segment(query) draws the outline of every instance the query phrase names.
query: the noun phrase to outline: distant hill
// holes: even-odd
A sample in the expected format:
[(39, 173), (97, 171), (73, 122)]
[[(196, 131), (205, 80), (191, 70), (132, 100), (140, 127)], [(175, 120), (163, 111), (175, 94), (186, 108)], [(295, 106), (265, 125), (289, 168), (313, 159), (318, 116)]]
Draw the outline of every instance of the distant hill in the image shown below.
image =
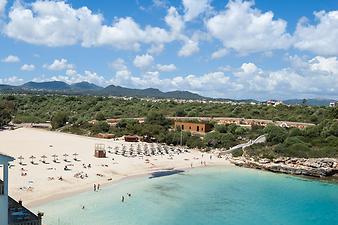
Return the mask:
[(58, 81), (39, 82), (34, 82), (30, 81), (32, 82), (28, 82), (20, 86), (23, 89), (28, 90), (32, 90), (57, 91), (62, 91), (71, 90), (71, 86), (68, 84), (64, 82)]
[[(314, 106), (328, 106), (330, 103), (336, 101), (332, 99), (305, 99), (305, 104), (305, 105)], [(304, 100), (302, 99), (288, 99), (290, 100), (286, 100), (282, 101), (286, 104), (291, 105), (302, 105), (304, 104), (303, 102)]]
[(164, 98), (168, 98), (187, 99), (191, 99), (195, 100), (200, 99), (206, 99), (206, 98), (197, 94), (186, 91), (181, 91), (163, 92), (158, 89), (153, 88), (141, 89), (134, 89), (128, 88), (112, 85), (110, 85), (99, 92), (105, 95), (119, 96), (140, 97), (145, 97)]
[(137, 89), (127, 88), (119, 86), (111, 85), (104, 88), (88, 82), (84, 82), (69, 84), (59, 81), (35, 82), (31, 81), (19, 86), (4, 85), (0, 85), (0, 91), (7, 93), (13, 92), (26, 93), (44, 92), (51, 93), (74, 94), (81, 94), (85, 95), (90, 94), (112, 96), (140, 97), (161, 98), (191, 99), (193, 100), (204, 99), (210, 99), (200, 95), (186, 91), (179, 91), (163, 92), (158, 89), (153, 88), (141, 89)]
[(81, 82), (79, 83), (75, 83), (70, 85), (71, 89), (81, 91), (86, 91), (90, 90), (91, 91), (95, 91), (102, 90), (103, 88), (94, 84), (87, 82)]

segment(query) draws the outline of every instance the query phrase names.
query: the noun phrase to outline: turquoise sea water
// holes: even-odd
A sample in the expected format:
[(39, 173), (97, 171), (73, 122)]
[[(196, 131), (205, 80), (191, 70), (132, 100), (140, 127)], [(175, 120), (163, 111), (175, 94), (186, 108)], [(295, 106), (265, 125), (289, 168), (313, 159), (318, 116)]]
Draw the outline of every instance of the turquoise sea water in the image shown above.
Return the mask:
[[(338, 225), (338, 185), (284, 175), (275, 174), (250, 169), (214, 167), (208, 168), (195, 169), (182, 173), (169, 176), (150, 179), (145, 177), (126, 180), (103, 188), (100, 192), (87, 192), (46, 204), (33, 210), (45, 212), (44, 224), (51, 225), (166, 225), (245, 225), (253, 224), (262, 225), (268, 224), (275, 225)], [(121, 195), (126, 196), (126, 201), (121, 203)], [(127, 197), (125, 193), (131, 193), (132, 197)], [(85, 210), (81, 209), (82, 205), (85, 205)]]

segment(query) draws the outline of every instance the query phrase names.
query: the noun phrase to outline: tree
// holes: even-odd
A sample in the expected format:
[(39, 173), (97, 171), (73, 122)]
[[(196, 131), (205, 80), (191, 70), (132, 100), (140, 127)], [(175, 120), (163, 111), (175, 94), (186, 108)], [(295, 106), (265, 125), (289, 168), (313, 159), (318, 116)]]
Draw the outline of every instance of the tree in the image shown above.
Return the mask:
[(149, 124), (153, 124), (163, 126), (168, 128), (170, 124), (170, 122), (163, 114), (156, 112), (153, 111), (153, 112), (148, 113), (147, 117), (145, 119), (145, 123)]
[(13, 103), (8, 101), (3, 101), (1, 102), (0, 103), (0, 128), (7, 124), (11, 121), (13, 112), (14, 112), (14, 108), (15, 108)]
[(106, 119), (104, 114), (102, 112), (98, 112), (96, 115), (95, 119), (99, 121), (104, 121)]
[(285, 139), (287, 135), (287, 131), (283, 128), (278, 126), (272, 125), (274, 124), (269, 124), (268, 126), (264, 128), (264, 131), (267, 135), (267, 141), (273, 144), (278, 144), (284, 142)]
[(64, 126), (67, 123), (68, 119), (68, 115), (64, 112), (58, 112), (52, 117), (51, 122), (51, 124), (53, 129), (57, 129)]

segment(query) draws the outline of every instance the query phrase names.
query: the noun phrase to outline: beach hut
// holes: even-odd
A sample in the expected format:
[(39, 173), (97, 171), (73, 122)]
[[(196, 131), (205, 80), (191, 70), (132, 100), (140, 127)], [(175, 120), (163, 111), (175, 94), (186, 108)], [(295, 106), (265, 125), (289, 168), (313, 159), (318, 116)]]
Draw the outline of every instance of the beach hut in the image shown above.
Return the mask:
[(94, 156), (97, 158), (106, 158), (106, 154), (105, 145), (103, 144), (95, 144), (95, 152)]

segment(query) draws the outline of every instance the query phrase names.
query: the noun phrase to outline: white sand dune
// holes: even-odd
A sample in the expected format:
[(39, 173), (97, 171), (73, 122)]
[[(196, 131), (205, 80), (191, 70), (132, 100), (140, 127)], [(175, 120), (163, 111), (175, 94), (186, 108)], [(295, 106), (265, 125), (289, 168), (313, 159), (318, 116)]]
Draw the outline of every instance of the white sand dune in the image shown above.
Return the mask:
[[(171, 160), (169, 156), (156, 156), (140, 158), (139, 157), (129, 158), (118, 155), (107, 153), (107, 158), (101, 159), (94, 157), (94, 152), (95, 144), (100, 143), (105, 144), (106, 148), (109, 146), (113, 149), (118, 146), (126, 145), (128, 149), (130, 145), (136, 146), (138, 143), (127, 143), (123, 141), (117, 141), (85, 137), (62, 133), (26, 128), (22, 128), (12, 131), (0, 131), (0, 152), (6, 154), (10, 155), (16, 158), (9, 170), (9, 191), (11, 196), (18, 200), (23, 200), (24, 204), (32, 206), (78, 192), (92, 189), (94, 184), (99, 184), (103, 185), (128, 177), (139, 175), (170, 168), (180, 169), (193, 167), (201, 166), (201, 160), (206, 161), (207, 165), (224, 165), (229, 163), (223, 159), (210, 158), (205, 153), (203, 159), (201, 153), (197, 151), (176, 155)], [(79, 162), (74, 160), (73, 153), (78, 153)], [(23, 160), (24, 166), (19, 164), (19, 156), (23, 156)], [(53, 162), (53, 155), (58, 155), (58, 163)], [(42, 155), (47, 156), (46, 163), (42, 163)], [(64, 154), (69, 154), (67, 158), (69, 162), (64, 161)], [(84, 178), (75, 177), (74, 174), (81, 174)], [(30, 156), (36, 157), (32, 165)], [(70, 170), (63, 170), (66, 165)], [(145, 159), (149, 159), (149, 163), (145, 163)], [(88, 164), (91, 164), (91, 168), (88, 168)], [(60, 176), (63, 180), (59, 180)], [(82, 165), (85, 164), (86, 168)]]

